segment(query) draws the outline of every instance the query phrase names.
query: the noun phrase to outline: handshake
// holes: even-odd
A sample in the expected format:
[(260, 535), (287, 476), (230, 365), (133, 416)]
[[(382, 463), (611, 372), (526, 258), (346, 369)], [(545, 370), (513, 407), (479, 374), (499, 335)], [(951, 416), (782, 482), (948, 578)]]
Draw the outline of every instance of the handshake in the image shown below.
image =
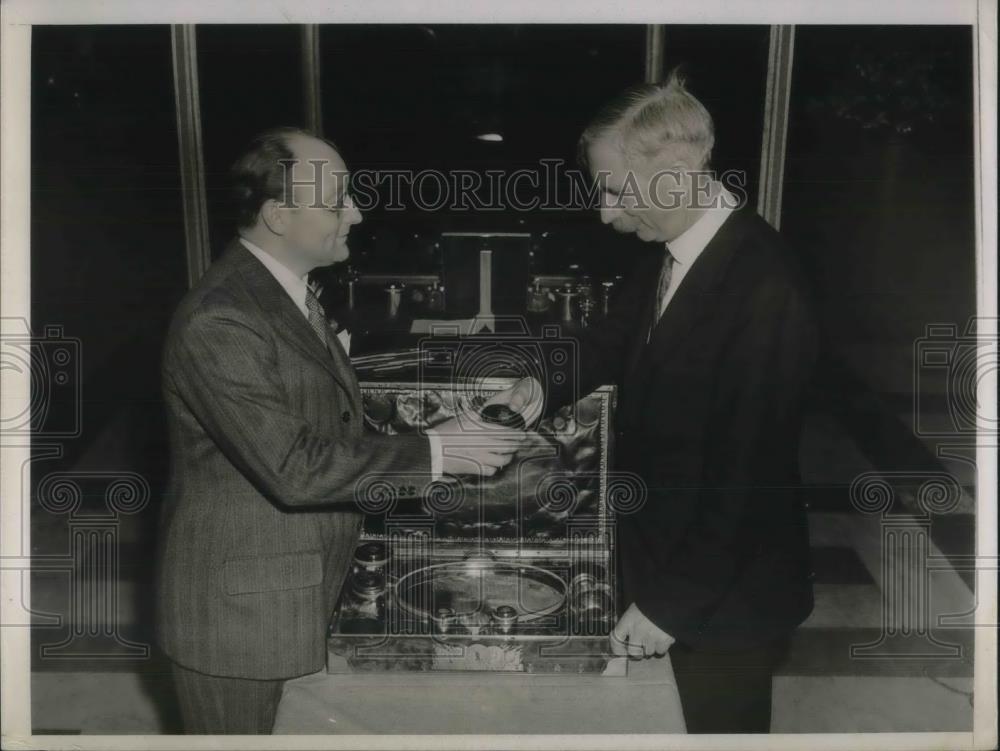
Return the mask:
[(541, 414), (544, 398), (542, 386), (535, 378), (527, 377), (522, 379), (508, 389), (493, 396), (483, 407), (480, 413), (464, 413), (434, 427), (433, 432), (440, 442), (442, 455), (441, 472), (446, 475), (467, 475), (490, 477), (509, 463), (516, 452), (530, 440), (528, 428), (536, 423)]

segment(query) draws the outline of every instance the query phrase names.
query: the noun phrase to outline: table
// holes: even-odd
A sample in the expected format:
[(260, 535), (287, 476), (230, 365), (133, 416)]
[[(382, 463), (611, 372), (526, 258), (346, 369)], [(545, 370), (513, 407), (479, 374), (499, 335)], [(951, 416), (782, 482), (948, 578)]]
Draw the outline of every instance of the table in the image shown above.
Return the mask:
[(389, 672), (328, 675), (323, 671), (286, 682), (273, 731), (277, 734), (353, 734), (404, 733), (408, 734), (685, 733), (683, 715), (669, 656), (630, 662), (628, 677), (575, 675), (438, 672)]

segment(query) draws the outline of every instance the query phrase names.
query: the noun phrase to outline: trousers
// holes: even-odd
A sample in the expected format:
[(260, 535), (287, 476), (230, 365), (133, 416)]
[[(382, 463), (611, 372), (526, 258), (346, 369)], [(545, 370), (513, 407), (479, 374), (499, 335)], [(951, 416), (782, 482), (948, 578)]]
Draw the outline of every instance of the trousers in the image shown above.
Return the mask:
[(671, 648), (669, 653), (677, 683), (688, 733), (770, 733), (771, 715), (772, 680), (775, 669), (787, 652), (789, 640), (782, 639), (761, 647), (738, 652), (696, 650), (677, 643)]
[(190, 734), (271, 734), (282, 691), (284, 680), (258, 680), (207, 675), (173, 663), (172, 670), (185, 733)]

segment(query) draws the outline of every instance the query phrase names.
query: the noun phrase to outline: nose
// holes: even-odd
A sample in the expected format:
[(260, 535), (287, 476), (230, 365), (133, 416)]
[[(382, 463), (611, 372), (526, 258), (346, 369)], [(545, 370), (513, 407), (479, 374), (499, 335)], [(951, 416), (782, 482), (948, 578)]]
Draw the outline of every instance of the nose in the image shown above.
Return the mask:
[(620, 216), (622, 212), (622, 208), (618, 205), (616, 197), (612, 197), (606, 191), (601, 195), (600, 214), (601, 221), (605, 224), (611, 224), (614, 220)]
[(346, 217), (348, 225), (354, 225), (360, 223), (362, 220), (362, 216), (359, 210), (354, 203), (350, 196), (347, 196), (345, 200), (346, 206)]

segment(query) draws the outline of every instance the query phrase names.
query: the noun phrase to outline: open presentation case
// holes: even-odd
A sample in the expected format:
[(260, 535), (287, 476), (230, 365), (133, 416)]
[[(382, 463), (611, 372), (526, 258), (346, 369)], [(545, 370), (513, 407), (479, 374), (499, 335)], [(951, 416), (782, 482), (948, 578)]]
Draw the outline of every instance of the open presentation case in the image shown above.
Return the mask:
[[(427, 485), (417, 499), (406, 499), (408, 477), (369, 477), (355, 493), (367, 516), (354, 562), (328, 629), (328, 671), (439, 670), (625, 674), (627, 660), (611, 655), (609, 636), (617, 616), (613, 521), (608, 494), (625, 502), (642, 491), (624, 475), (608, 480), (613, 450), (614, 387), (606, 385), (540, 421), (531, 440), (502, 471), (485, 480), (445, 480)], [(505, 379), (491, 379), (474, 384), (362, 383), (366, 420), (372, 429), (388, 434), (421, 431), (466, 410), (479, 410), (491, 396), (511, 384)]]

